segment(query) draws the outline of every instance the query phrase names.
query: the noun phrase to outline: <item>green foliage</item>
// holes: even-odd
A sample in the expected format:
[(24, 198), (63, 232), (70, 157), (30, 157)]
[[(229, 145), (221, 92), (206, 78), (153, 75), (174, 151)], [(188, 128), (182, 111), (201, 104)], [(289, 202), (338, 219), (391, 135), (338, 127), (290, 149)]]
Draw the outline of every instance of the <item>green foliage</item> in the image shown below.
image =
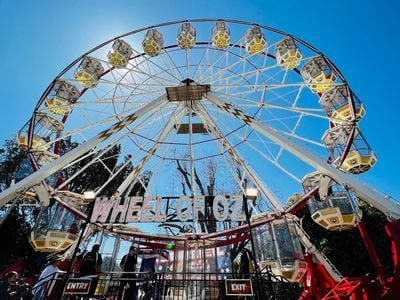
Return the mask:
[(15, 140), (6, 140), (3, 147), (0, 150), (0, 191), (4, 190), (11, 185), (12, 181), (15, 177), (15, 175), (22, 163), (22, 162), (26, 157), (26, 153), (20, 150), (19, 146)]
[[(81, 172), (75, 179), (68, 183), (68, 190), (79, 193), (89, 190), (94, 190), (100, 188), (107, 181), (110, 176), (109, 170), (115, 172), (121, 168), (129, 157), (120, 160), (120, 145), (116, 145), (107, 151), (98, 159), (92, 164), (88, 164), (95, 158), (89, 152), (81, 158), (79, 162), (64, 169), (56, 174), (57, 182), (59, 184), (63, 182), (63, 178), (69, 178), (77, 172)], [(0, 249), (0, 270), (14, 262), (19, 257), (29, 257), (30, 264), (38, 260), (42, 255), (33, 251), (28, 241), (29, 234), (32, 228), (33, 220), (38, 212), (31, 208), (23, 209), (17, 206), (8, 216), (4, 221), (0, 227), (0, 236), (3, 241), (7, 241)], [(0, 148), (0, 191), (8, 188), (22, 165), (27, 154), (20, 150), (15, 140), (7, 140), (2, 148)], [(133, 169), (132, 164), (127, 164), (118, 174), (102, 191), (101, 195), (111, 196), (126, 177)], [(153, 174), (149, 171), (140, 176), (141, 182), (134, 185), (129, 196), (137, 195), (135, 196), (144, 195), (144, 189)], [(78, 146), (80, 144), (73, 142), (70, 138), (60, 141), (60, 154), (63, 155)], [(0, 217), (5, 211), (5, 207), (0, 212)]]
[[(78, 193), (82, 193), (89, 190), (95, 190), (101, 187), (109, 177), (110, 173), (106, 168), (113, 171), (116, 166), (120, 151), (120, 145), (113, 147), (105, 153), (93, 163), (91, 163), (95, 157), (89, 153), (83, 155), (79, 162), (72, 165), (62, 170), (60, 174), (59, 178), (69, 178), (76, 173), (84, 169), (75, 179), (68, 184), (68, 190)], [(71, 141), (71, 138), (68, 138), (60, 141), (61, 156), (78, 146), (78, 144)], [(109, 196), (110, 190), (109, 192), (110, 187), (108, 187), (102, 194)], [(86, 164), (90, 167), (85, 168)]]
[(0, 226), (0, 235), (3, 242), (0, 248), (0, 271), (6, 267), (10, 264), (16, 261), (18, 257), (26, 257), (31, 255), (33, 251), (29, 243), (27, 238), (31, 230), (30, 224), (26, 222), (23, 213), (17, 209), (13, 209), (13, 211), (9, 214), (7, 218)]
[[(109, 178), (110, 174), (109, 170), (115, 172), (119, 169), (119, 173), (102, 189), (101, 195), (109, 197), (113, 195), (119, 186), (123, 181), (133, 170), (133, 166), (130, 162), (123, 167), (124, 163), (131, 157), (126, 157), (121, 160), (120, 155), (121, 150), (120, 145), (115, 145), (98, 158), (88, 152), (87, 154), (82, 155), (82, 159), (78, 160), (78, 162), (71, 166), (62, 170), (59, 178), (69, 178), (76, 173), (83, 170), (75, 179), (68, 184), (68, 190), (79, 193), (90, 190), (96, 190), (103, 186)], [(142, 182), (145, 186), (149, 181), (152, 173), (149, 171), (143, 173), (140, 177), (142, 183), (136, 182), (132, 188), (129, 196), (136, 196), (143, 195), (145, 191)], [(70, 138), (60, 141), (61, 156), (79, 145), (76, 143), (72, 142)], [(86, 168), (87, 164), (90, 166)]]
[(298, 193), (293, 194), (289, 199), (288, 199), (286, 207), (289, 207), (293, 205), (297, 202), (302, 198), (302, 195)]

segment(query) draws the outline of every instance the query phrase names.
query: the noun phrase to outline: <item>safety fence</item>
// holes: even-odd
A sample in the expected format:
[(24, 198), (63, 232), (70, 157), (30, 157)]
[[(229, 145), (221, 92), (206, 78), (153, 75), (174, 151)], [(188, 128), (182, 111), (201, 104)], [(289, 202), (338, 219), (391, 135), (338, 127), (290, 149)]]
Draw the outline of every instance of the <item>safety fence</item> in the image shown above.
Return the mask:
[(106, 300), (132, 299), (151, 300), (181, 300), (208, 299), (212, 300), (237, 299), (283, 299), (287, 300), (298, 299), (301, 293), (300, 287), (268, 272), (264, 272), (257, 274), (203, 273), (132, 273), (111, 272), (93, 276), (64, 278), (65, 274), (59, 274), (46, 279), (42, 284), (38, 283), (34, 299), (57, 299), (84, 300), (92, 298)]

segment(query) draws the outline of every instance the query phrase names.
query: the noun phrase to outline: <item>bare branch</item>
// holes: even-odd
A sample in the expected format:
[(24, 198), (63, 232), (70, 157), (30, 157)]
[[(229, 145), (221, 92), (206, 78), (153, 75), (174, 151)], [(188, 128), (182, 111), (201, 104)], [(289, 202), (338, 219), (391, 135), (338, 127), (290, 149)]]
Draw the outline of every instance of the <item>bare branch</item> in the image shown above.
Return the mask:
[(196, 168), (194, 169), (195, 181), (199, 188), (201, 193), (201, 195), (205, 195), (204, 189), (201, 181), (199, 177), (198, 176), (196, 169)]
[[(189, 190), (191, 190), (191, 184), (189, 178), (190, 174), (182, 167), (179, 161), (180, 160), (176, 160), (177, 164), (177, 168), (178, 170), (182, 175)], [(183, 192), (185, 196), (186, 194), (186, 192), (184, 183), (182, 182)]]

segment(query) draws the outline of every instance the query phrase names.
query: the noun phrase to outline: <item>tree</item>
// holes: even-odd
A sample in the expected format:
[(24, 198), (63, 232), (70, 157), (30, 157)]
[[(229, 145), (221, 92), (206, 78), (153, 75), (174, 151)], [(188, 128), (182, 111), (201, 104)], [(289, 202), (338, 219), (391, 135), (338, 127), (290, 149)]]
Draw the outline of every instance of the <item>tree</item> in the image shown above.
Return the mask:
[(6, 140), (3, 147), (0, 150), (0, 192), (10, 186), (15, 176), (23, 161), (26, 157), (26, 153), (21, 150), (15, 140)]
[[(84, 158), (77, 163), (68, 167), (48, 178), (49, 182), (53, 184), (60, 184), (67, 178), (79, 171), (83, 171), (77, 176), (64, 188), (74, 192), (81, 193), (90, 189), (95, 189), (101, 187), (109, 177), (110, 173), (106, 169), (115, 171), (121, 168), (129, 157), (124, 158), (121, 163), (118, 163), (120, 154), (120, 145), (116, 145), (107, 151), (94, 163), (87, 168), (84, 167), (93, 159), (94, 155), (83, 155)], [(14, 241), (11, 243), (6, 243), (0, 250), (0, 270), (6, 266), (14, 262), (17, 257), (21, 256), (25, 257), (28, 256), (30, 262), (34, 262), (42, 254), (34, 252), (28, 241), (28, 238), (37, 215), (38, 211), (34, 207), (26, 208), (17, 205), (0, 226), (0, 235), (4, 241)], [(29, 166), (29, 161), (26, 161), (27, 154), (20, 150), (15, 140), (6, 140), (3, 148), (0, 148), (0, 191), (6, 189), (12, 183), (20, 169), (24, 167), (24, 176), (27, 176), (33, 170), (28, 166), (24, 165), (25, 161)], [(103, 195), (111, 196), (133, 168), (132, 164), (125, 165), (125, 168), (120, 170), (118, 174), (102, 191)], [(140, 177), (140, 181), (136, 182), (131, 190), (130, 196), (137, 195), (144, 195), (145, 185), (149, 182), (152, 172), (146, 171)], [(62, 155), (66, 153), (79, 145), (69, 138), (60, 141), (60, 154)], [(18, 203), (24, 203), (24, 199), (17, 197)], [(6, 208), (0, 209), (0, 213), (3, 217)]]
[[(203, 213), (199, 212), (199, 219), (204, 221), (199, 223), (201, 228), (202, 232), (208, 232), (209, 233), (216, 232), (218, 228), (218, 223), (216, 220), (212, 211), (213, 197), (217, 194), (216, 185), (218, 166), (214, 160), (208, 160), (203, 168), (202, 177), (199, 174), (196, 167), (194, 167), (193, 177), (193, 181), (201, 195), (205, 196), (207, 212), (206, 210), (207, 219)], [(192, 186), (192, 172), (190, 172), (187, 164), (183, 164), (177, 159), (176, 164), (178, 173), (181, 177), (181, 186), (183, 195), (187, 195), (189, 191), (196, 189)], [(191, 224), (187, 225), (186, 224), (180, 225), (168, 223), (168, 220), (171, 220), (176, 217), (176, 212), (167, 216), (167, 223), (160, 225), (166, 227), (174, 234), (190, 232), (194, 230)], [(230, 255), (232, 263), (240, 252), (240, 249), (244, 247), (249, 241), (243, 241), (230, 245)], [(244, 222), (233, 222), (231, 221), (222, 223), (223, 229), (230, 229), (242, 224)], [(236, 167), (237, 175), (241, 179), (241, 173), (239, 168)], [(175, 232), (171, 230), (175, 228)], [(233, 190), (235, 188), (229, 187)]]
[[(3, 241), (7, 241), (0, 248), (0, 270), (17, 260), (18, 257), (25, 257), (31, 253), (32, 251), (27, 238), (31, 229), (31, 224), (24, 219), (26, 218), (30, 218), (31, 214), (23, 209), (19, 209), (17, 205), (12, 207), (6, 218), (4, 213), (9, 209), (11, 204), (1, 209), (2, 220), (0, 227), (0, 235)], [(0, 150), (0, 192), (11, 185), (19, 168), (20, 168), (26, 155), (18, 146), (17, 142), (14, 140), (6, 140), (3, 147)], [(18, 202), (18, 199), (13, 200)]]

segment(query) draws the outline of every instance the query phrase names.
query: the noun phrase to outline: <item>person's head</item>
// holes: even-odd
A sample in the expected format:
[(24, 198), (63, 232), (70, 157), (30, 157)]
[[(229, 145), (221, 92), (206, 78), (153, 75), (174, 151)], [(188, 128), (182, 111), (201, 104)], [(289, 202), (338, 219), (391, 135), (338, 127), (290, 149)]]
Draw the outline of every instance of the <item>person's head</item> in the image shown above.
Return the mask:
[(246, 253), (247, 249), (244, 247), (242, 247), (240, 251), (242, 254)]
[(52, 255), (47, 258), (49, 264), (57, 265), (63, 260), (63, 256), (59, 255)]
[(137, 254), (137, 248), (133, 246), (130, 246), (129, 250), (129, 254), (134, 255), (132, 254)]
[(95, 252), (99, 252), (100, 246), (98, 243), (94, 244), (92, 247), (92, 251)]
[(5, 279), (10, 283), (15, 283), (18, 279), (19, 276), (17, 272), (13, 271), (8, 272), (5, 276)]

